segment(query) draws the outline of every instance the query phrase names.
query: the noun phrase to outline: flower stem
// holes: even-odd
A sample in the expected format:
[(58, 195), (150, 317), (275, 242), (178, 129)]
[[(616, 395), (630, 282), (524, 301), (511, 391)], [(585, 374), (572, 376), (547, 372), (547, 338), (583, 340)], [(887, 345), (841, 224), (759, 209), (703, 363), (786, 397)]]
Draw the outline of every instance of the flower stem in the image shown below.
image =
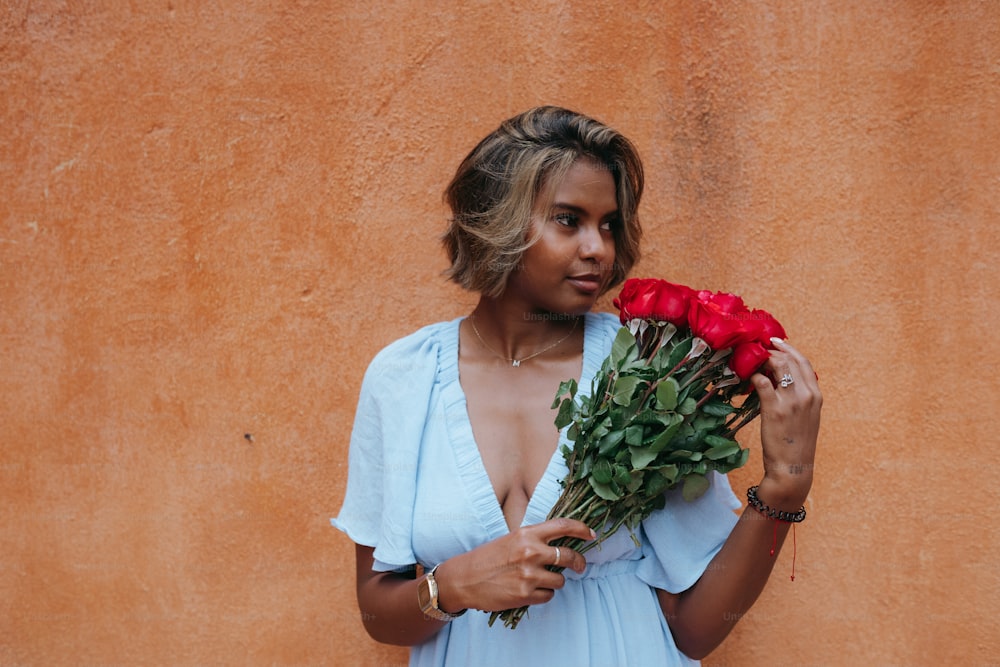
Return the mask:
[(714, 364), (710, 358), (692, 374), (688, 375), (680, 386), (681, 391), (682, 390), (691, 384), (700, 377), (707, 371), (711, 369), (713, 370), (718, 367), (716, 362)]

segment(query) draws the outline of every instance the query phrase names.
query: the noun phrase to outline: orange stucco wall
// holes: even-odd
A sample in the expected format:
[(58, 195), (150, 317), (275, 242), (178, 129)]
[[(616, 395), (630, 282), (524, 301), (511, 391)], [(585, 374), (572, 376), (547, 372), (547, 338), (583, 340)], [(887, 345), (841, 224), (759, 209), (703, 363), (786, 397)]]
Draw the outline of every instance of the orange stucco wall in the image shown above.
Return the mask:
[[(997, 272), (1000, 199), (1000, 5), (988, 0), (628, 2), (297, 3), (160, 1), (124, 3), (3, 2), (0, 14), (0, 665), (157, 664), (400, 665), (406, 651), (376, 645), (364, 634), (353, 598), (352, 544), (327, 525), (342, 497), (353, 408), (365, 364), (381, 346), (423, 324), (463, 314), (474, 300), (439, 278), (445, 262), (436, 240), (445, 218), (439, 195), (462, 155), (502, 119), (537, 103), (556, 103), (586, 111), (617, 126), (638, 144), (648, 169), (646, 256), (636, 273), (735, 291), (778, 315), (794, 341), (814, 359), (826, 394), (822, 447), (807, 522), (798, 528), (797, 580), (790, 582), (791, 551), (785, 551), (761, 600), (706, 665), (996, 664), (1000, 659), (996, 457), (1000, 307)], [(739, 492), (760, 474), (759, 450), (732, 481)]]

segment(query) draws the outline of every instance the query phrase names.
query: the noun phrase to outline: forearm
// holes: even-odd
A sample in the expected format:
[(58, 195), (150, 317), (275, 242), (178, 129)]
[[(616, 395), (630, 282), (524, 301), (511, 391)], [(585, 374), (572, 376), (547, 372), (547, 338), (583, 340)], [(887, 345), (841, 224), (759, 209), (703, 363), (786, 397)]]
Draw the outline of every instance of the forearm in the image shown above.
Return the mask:
[[(379, 573), (359, 577), (357, 591), (358, 603), (364, 627), (372, 638), (383, 643), (405, 646), (413, 646), (424, 642), (438, 632), (446, 623), (426, 616), (420, 609), (417, 590), (418, 578), (396, 573)], [(358, 546), (356, 554), (360, 572), (371, 572), (371, 548)]]
[[(696, 584), (678, 596), (659, 591), (660, 602), (677, 645), (686, 654), (693, 658), (704, 657), (720, 644), (757, 599), (766, 584), (791, 524), (766, 517), (757, 510), (747, 506), (723, 546)], [(767, 495), (761, 490), (761, 499), (779, 509), (794, 511), (801, 504), (795, 499)]]
[[(789, 523), (766, 517), (756, 509), (747, 507), (724, 544), (698, 582), (681, 594), (658, 592), (660, 603), (678, 647), (692, 658), (704, 657), (721, 642), (756, 600), (766, 583), (790, 527)], [(757, 492), (761, 502), (776, 510), (793, 513), (801, 507), (811, 488), (821, 409), (823, 401), (812, 366), (794, 347), (779, 339), (772, 339), (775, 347), (763, 370), (751, 378), (761, 403), (761, 435), (764, 475)], [(767, 376), (784, 378), (777, 386)]]

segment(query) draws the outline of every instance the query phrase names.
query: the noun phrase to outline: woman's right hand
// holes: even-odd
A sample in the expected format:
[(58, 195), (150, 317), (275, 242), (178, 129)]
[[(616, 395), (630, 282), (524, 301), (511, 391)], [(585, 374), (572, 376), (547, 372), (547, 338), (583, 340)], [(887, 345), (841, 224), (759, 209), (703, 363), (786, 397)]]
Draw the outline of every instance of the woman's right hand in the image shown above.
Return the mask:
[[(595, 538), (593, 532), (580, 521), (562, 518), (518, 529), (502, 537), (439, 564), (435, 577), (438, 584), (438, 607), (444, 611), (455, 613), (467, 608), (495, 611), (548, 602), (565, 581), (563, 575), (547, 568), (556, 563), (556, 549), (547, 543), (562, 537), (573, 537), (588, 541)], [(356, 545), (357, 597), (363, 623), (370, 636), (380, 642), (404, 646), (421, 644), (447, 623), (430, 619), (421, 612), (418, 602), (419, 578), (393, 571), (374, 571), (374, 547)], [(586, 566), (585, 558), (576, 551), (560, 546), (558, 564), (582, 573)]]
[(548, 602), (565, 583), (564, 575), (549, 570), (548, 566), (557, 565), (582, 573), (587, 565), (583, 555), (566, 547), (549, 547), (549, 542), (564, 537), (578, 538), (585, 541), (595, 539), (595, 533), (582, 522), (564, 517), (517, 529), (509, 534), (441, 563), (435, 573), (439, 591), (438, 604), (443, 611), (455, 613), (467, 608), (489, 611), (497, 611)]

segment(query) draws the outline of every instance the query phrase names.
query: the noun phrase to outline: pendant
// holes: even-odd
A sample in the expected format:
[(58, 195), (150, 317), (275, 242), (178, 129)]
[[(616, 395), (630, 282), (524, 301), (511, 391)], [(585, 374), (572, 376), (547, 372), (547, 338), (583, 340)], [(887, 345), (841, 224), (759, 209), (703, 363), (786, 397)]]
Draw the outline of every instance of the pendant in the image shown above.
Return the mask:
[(516, 368), (520, 366), (521, 360), (514, 359), (513, 361), (512, 359), (512, 367)]

